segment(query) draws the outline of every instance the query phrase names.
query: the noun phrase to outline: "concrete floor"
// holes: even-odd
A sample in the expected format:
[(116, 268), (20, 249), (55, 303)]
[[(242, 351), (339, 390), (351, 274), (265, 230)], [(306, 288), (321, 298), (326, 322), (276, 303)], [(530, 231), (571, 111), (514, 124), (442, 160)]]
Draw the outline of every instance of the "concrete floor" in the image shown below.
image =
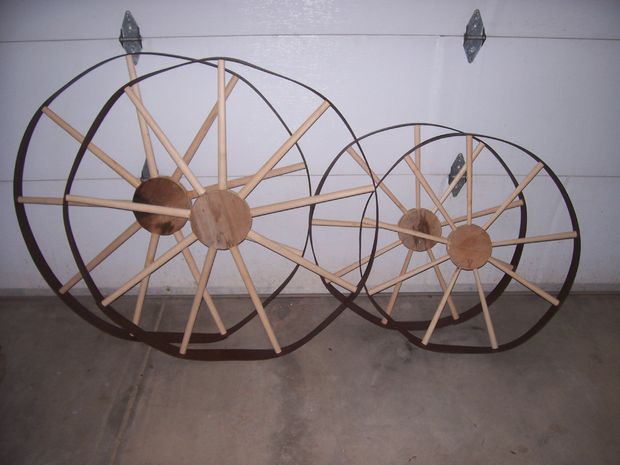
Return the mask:
[[(397, 333), (377, 328), (348, 311), (301, 350), (272, 361), (212, 363), (181, 361), (136, 343), (120, 341), (97, 331), (76, 317), (55, 298), (0, 298), (0, 464), (158, 465), (349, 464), (362, 465), (469, 464), (618, 464), (620, 455), (620, 311), (620, 295), (576, 295), (568, 299), (559, 315), (538, 335), (522, 347), (506, 353), (478, 356), (429, 353), (412, 347)], [(269, 311), (277, 329), (286, 318), (301, 326), (335, 305), (332, 298), (280, 298)], [(147, 300), (144, 316), (161, 327), (186, 314), (189, 299), (169, 297)], [(515, 315), (515, 326), (530, 306), (530, 296), (507, 296), (502, 308), (503, 315)], [(402, 308), (425, 306), (425, 297), (406, 297), (398, 301)], [(221, 307), (248, 307), (244, 299), (222, 299)], [(264, 342), (264, 335), (256, 326), (243, 341)], [(473, 324), (466, 338), (484, 338), (484, 330)], [(511, 318), (498, 321), (498, 336)]]

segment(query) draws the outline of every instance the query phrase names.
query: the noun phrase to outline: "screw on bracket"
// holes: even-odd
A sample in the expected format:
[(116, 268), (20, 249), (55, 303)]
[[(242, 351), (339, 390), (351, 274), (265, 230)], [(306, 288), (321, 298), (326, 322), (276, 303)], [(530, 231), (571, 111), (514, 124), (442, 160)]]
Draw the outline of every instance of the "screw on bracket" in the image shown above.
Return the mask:
[(134, 18), (128, 9), (125, 13), (120, 33), (119, 40), (122, 46), (127, 53), (133, 54), (132, 57), (135, 65), (138, 63), (139, 55), (134, 55), (142, 50), (142, 38), (140, 34), (140, 30)]
[(466, 27), (466, 31), (464, 35), (464, 39), (463, 46), (468, 62), (472, 63), (486, 39), (486, 36), (484, 26), (480, 12), (477, 8), (473, 13)]
[[(448, 176), (448, 184), (450, 185), (459, 172), (465, 164), (465, 160), (462, 154), (463, 153), (459, 153), (456, 158), (451, 167), (450, 172)], [(467, 180), (467, 173), (465, 173), (453, 188), (451, 192), (453, 197), (456, 197), (462, 188), (465, 184)]]

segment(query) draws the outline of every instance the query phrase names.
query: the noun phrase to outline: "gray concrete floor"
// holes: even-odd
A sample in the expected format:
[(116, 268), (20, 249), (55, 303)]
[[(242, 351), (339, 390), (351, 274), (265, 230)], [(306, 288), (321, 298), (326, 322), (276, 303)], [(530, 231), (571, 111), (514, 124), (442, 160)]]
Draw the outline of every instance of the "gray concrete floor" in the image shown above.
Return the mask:
[[(134, 465), (183, 464), (301, 464), (411, 465), (417, 464), (619, 464), (620, 412), (620, 295), (579, 295), (569, 298), (559, 314), (541, 333), (522, 347), (506, 353), (478, 356), (429, 353), (409, 345), (400, 334), (375, 327), (348, 311), (322, 333), (295, 353), (271, 361), (211, 363), (184, 361), (167, 356), (140, 344), (116, 340), (90, 327), (53, 298), (0, 298), (0, 464), (130, 464)], [(332, 298), (280, 298), (269, 311), (278, 332), (284, 336), (286, 329), (310, 325), (335, 304)], [(144, 323), (165, 327), (186, 316), (189, 299), (171, 297), (147, 300)], [(505, 296), (497, 323), (498, 335), (522, 324), (534, 298), (527, 296)], [(437, 334), (437, 340), (484, 341), (485, 331), (478, 321), (456, 333)], [(433, 306), (434, 297), (403, 297), (397, 312)], [(238, 345), (264, 344), (265, 338), (259, 327), (252, 326)], [(245, 299), (223, 299), (218, 303), (228, 312), (247, 310)]]

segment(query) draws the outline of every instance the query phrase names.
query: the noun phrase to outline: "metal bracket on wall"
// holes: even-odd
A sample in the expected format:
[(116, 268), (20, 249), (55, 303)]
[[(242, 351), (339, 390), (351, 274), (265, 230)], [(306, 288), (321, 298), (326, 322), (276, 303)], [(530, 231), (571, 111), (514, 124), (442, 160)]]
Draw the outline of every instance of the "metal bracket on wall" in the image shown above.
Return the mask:
[(466, 31), (464, 35), (464, 39), (463, 46), (468, 62), (472, 63), (486, 39), (486, 36), (484, 26), (480, 12), (477, 8), (473, 13), (466, 27)]
[[(142, 38), (140, 34), (140, 30), (134, 18), (128, 9), (125, 13), (120, 33), (119, 40), (122, 46), (126, 52), (132, 54), (139, 53), (142, 49)], [(139, 55), (133, 55), (134, 64), (138, 64)]]
[[(465, 164), (465, 160), (462, 154), (463, 153), (459, 153), (456, 158), (451, 167), (450, 172), (448, 176), (448, 184), (451, 184), (454, 179)], [(467, 174), (465, 173), (461, 179), (457, 183), (453, 188), (451, 192), (453, 197), (457, 196), (462, 188), (465, 184), (467, 180)]]

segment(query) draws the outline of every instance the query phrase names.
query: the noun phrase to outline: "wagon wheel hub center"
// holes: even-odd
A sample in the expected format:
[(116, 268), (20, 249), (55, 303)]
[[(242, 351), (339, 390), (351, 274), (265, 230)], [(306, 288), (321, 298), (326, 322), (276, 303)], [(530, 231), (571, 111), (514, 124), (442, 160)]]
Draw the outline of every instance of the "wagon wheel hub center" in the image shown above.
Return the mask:
[[(133, 202), (175, 208), (189, 209), (191, 204), (186, 191), (181, 184), (167, 177), (155, 177), (142, 182), (137, 188), (133, 197)], [(183, 218), (159, 214), (140, 212), (134, 212), (137, 221), (142, 227), (152, 233), (163, 235), (170, 235), (182, 229), (188, 220)]]
[(477, 269), (486, 264), (491, 255), (492, 249), (492, 243), (487, 231), (476, 225), (463, 225), (454, 230), (448, 237), (447, 251), (450, 258), (455, 265), (463, 269), (470, 270)]
[[(427, 209), (422, 208), (418, 209), (412, 209), (406, 212), (401, 218), (398, 223), (399, 227), (419, 232), (436, 236), (441, 236), (441, 224), (437, 216)], [(404, 233), (399, 232), (399, 238), (402, 242), (404, 246), (413, 251), (425, 251), (430, 249), (437, 243), (434, 241), (417, 237)]]
[(197, 198), (191, 208), (190, 219), (192, 231), (203, 244), (220, 249), (228, 249), (237, 245), (245, 239), (252, 226), (252, 218), (248, 204), (233, 191), (218, 190), (204, 193)]

